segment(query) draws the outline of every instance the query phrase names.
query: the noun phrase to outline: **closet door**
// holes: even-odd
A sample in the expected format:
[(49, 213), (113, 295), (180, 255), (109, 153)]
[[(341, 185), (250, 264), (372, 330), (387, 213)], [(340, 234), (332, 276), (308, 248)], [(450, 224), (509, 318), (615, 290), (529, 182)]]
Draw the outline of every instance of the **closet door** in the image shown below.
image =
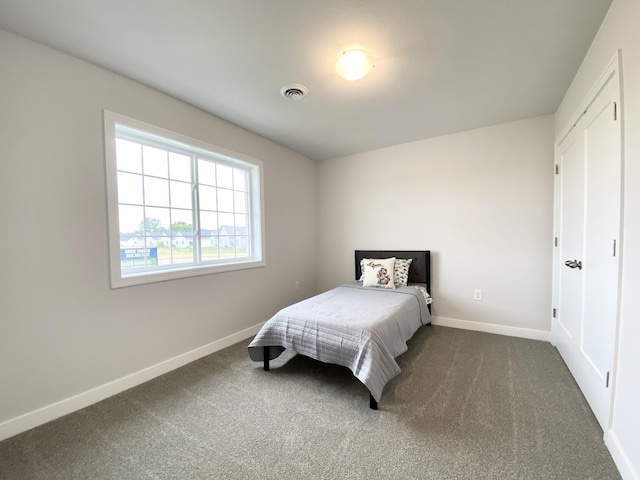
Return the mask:
[(552, 333), (555, 344), (584, 394), (604, 431), (608, 429), (618, 310), (619, 249), (621, 209), (621, 132), (619, 116), (619, 85), (617, 73), (613, 72), (572, 130), (561, 142), (557, 150), (556, 202), (557, 248), (554, 269), (556, 273), (555, 292), (556, 319)]

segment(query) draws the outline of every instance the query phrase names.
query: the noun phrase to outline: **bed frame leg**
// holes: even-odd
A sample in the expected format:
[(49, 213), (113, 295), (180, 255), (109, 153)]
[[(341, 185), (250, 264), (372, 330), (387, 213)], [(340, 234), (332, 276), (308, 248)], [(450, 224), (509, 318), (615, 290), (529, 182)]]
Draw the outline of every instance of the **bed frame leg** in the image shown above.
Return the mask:
[(378, 403), (370, 393), (370, 408), (374, 410), (378, 410)]
[(264, 371), (269, 371), (269, 348), (268, 346), (264, 346), (263, 349), (263, 354), (264, 356), (263, 361), (263, 365)]

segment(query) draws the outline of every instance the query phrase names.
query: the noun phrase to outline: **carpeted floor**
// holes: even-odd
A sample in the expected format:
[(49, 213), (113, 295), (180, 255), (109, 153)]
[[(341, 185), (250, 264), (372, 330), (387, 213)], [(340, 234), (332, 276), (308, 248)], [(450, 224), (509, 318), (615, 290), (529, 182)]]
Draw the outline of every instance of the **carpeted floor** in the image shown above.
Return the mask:
[(403, 372), (386, 386), (378, 412), (368, 409), (368, 391), (345, 369), (287, 353), (271, 362), (272, 371), (264, 372), (261, 365), (248, 360), (247, 340), (114, 397), (0, 443), (0, 478), (4, 480), (109, 479), (454, 479), (616, 479), (620, 477), (602, 439), (602, 431), (556, 350), (548, 343), (435, 326), (422, 328), (409, 343), (409, 351), (397, 359)]

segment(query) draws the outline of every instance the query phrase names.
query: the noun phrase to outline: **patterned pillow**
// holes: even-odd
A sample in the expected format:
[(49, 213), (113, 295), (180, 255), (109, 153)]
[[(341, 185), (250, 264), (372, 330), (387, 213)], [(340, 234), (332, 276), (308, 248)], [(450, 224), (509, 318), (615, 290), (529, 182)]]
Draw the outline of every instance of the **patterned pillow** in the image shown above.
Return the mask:
[(406, 286), (408, 282), (409, 270), (410, 266), (412, 262), (412, 259), (402, 259), (396, 258), (394, 266), (394, 282), (396, 287), (402, 286)]
[[(394, 265), (394, 283), (396, 287), (402, 286), (406, 286), (408, 282), (409, 269), (413, 259), (404, 259), (396, 258)], [(365, 264), (366, 259), (362, 259), (360, 263), (361, 269), (361, 274), (360, 281), (364, 280)]]
[(421, 291), (425, 300), (425, 302), (427, 305), (432, 303), (433, 300), (432, 299), (427, 291), (425, 287), (421, 286), (414, 285), (413, 287)]
[(393, 273), (395, 261), (394, 257), (386, 259), (363, 259), (364, 264), (363, 285), (365, 287), (378, 287), (395, 289)]

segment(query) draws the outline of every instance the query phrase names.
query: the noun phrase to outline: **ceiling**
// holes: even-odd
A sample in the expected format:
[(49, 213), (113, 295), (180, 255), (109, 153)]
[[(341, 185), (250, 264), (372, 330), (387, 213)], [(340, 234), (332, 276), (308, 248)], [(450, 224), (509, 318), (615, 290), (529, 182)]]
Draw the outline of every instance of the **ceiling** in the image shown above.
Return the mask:
[[(313, 159), (322, 160), (437, 136), (556, 112), (612, 0), (141, 0), (0, 0), (0, 27), (137, 80)], [(376, 67), (360, 81), (350, 82), (337, 76), (334, 65), (343, 51), (356, 46), (371, 53)], [(310, 92), (301, 100), (284, 99), (279, 92), (282, 86), (295, 83), (305, 85)]]

